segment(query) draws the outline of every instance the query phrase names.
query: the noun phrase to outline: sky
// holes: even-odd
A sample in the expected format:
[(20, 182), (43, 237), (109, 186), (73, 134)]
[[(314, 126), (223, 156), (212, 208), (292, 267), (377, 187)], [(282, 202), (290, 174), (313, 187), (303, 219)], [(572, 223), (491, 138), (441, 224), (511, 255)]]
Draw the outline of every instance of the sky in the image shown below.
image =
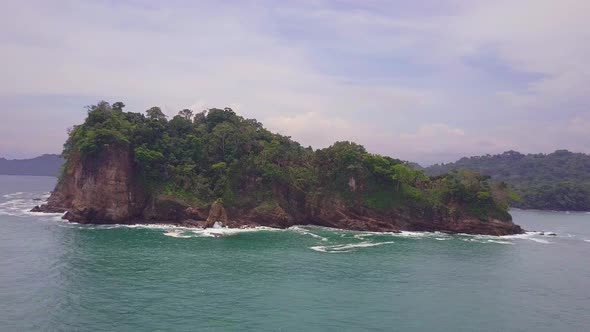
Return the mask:
[(320, 149), (340, 140), (356, 141), (372, 152), (425, 164), (453, 161), (463, 156), (500, 153), (512, 149), (527, 153), (550, 152), (559, 148), (590, 153), (590, 0), (445, 0), (403, 1), (399, 0), (205, 1), (146, 1), (124, 0), (70, 1), (4, 1), (0, 5), (0, 157), (24, 158), (46, 153), (60, 153), (68, 128), (85, 120), (85, 106), (103, 100), (124, 102), (128, 111), (139, 112), (158, 105), (171, 117), (184, 107), (198, 111), (213, 107), (230, 107), (245, 118), (256, 118), (269, 129), (287, 135), (305, 145)]

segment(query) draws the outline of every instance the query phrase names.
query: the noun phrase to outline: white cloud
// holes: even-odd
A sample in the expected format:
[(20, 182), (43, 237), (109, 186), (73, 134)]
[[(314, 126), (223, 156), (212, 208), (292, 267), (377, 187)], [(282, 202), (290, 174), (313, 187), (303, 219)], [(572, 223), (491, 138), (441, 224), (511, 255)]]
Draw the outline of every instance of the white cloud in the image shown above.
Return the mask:
[[(71, 95), (104, 98), (117, 97), (138, 108), (159, 105), (170, 115), (186, 106), (198, 111), (204, 108), (229, 106), (244, 116), (258, 118), (271, 129), (280, 131), (307, 145), (323, 147), (337, 140), (356, 140), (372, 151), (413, 159), (493, 152), (514, 148), (544, 151), (558, 147), (590, 151), (589, 145), (581, 143), (581, 132), (587, 128), (586, 109), (590, 97), (590, 72), (585, 63), (590, 56), (589, 0), (523, 0), (473, 1), (451, 0), (444, 12), (402, 16), (390, 2), (372, 2), (368, 9), (335, 9), (330, 2), (315, 1), (296, 4), (240, 3), (233, 6), (210, 2), (171, 4), (158, 8), (125, 2), (102, 2), (38, 1), (9, 3), (0, 13), (4, 28), (0, 30), (0, 103), (15, 96)], [(520, 87), (490, 84), (498, 73), (481, 73), (464, 62), (465, 57), (476, 57), (486, 52), (516, 73), (537, 73)], [(2, 137), (4, 151), (39, 132), (40, 137), (53, 137), (46, 122), (44, 128)], [(36, 149), (32, 143), (24, 148), (39, 153), (52, 144), (59, 150), (64, 133), (57, 138), (44, 140), (44, 146)], [(381, 74), (377, 80), (371, 74), (345, 67), (358, 62)], [(0, 132), (19, 126), (21, 122), (16, 118), (0, 123)], [(335, 70), (325, 69), (342, 58), (351, 57)], [(532, 139), (523, 134), (532, 132), (551, 133)], [(66, 125), (52, 124), (60, 130)]]
[(590, 9), (590, 2), (585, 0), (566, 0), (562, 1), (544, 0), (499, 0), (501, 1), (466, 2), (460, 14), (449, 19), (443, 42), (448, 42), (463, 55), (490, 47), (496, 51), (498, 56), (516, 71), (537, 73), (545, 76), (531, 83), (525, 92), (512, 92), (513, 96), (520, 98), (518, 105), (534, 110), (541, 108), (551, 110), (572, 99), (587, 96), (590, 91), (590, 72), (586, 63), (590, 53), (590, 44), (584, 41), (590, 40), (590, 31), (588, 24)]
[(430, 124), (425, 124), (420, 126), (418, 130), (414, 133), (410, 134), (401, 134), (401, 137), (409, 139), (417, 139), (434, 138), (438, 139), (442, 136), (447, 137), (460, 137), (465, 135), (464, 130), (458, 128), (454, 128), (449, 126), (445, 124), (437, 123)]
[(265, 120), (265, 125), (269, 128), (280, 133), (296, 138), (304, 146), (312, 145), (317, 148), (327, 147), (336, 141), (343, 140), (352, 140), (356, 137), (358, 132), (366, 132), (366, 128), (362, 128), (351, 123), (341, 118), (335, 117), (329, 117), (314, 111), (289, 116), (282, 115), (269, 118)]

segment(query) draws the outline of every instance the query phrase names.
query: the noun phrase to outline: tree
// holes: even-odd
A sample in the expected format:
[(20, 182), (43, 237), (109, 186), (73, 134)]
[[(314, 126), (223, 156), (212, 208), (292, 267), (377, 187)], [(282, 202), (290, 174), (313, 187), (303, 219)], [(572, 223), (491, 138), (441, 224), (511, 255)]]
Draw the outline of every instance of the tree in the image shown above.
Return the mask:
[(147, 117), (152, 120), (159, 121), (166, 121), (167, 117), (162, 111), (160, 108), (161, 107), (152, 107), (146, 111)]
[(208, 110), (206, 120), (209, 129), (212, 129), (219, 124), (226, 121), (229, 121), (236, 118), (236, 114), (232, 110), (228, 108), (222, 109), (213, 108)]
[(398, 164), (394, 166), (393, 165), (394, 172), (394, 176), (393, 174), (392, 178), (396, 184), (397, 182), (398, 189), (403, 185), (411, 185), (414, 183), (415, 177), (414, 171), (408, 167), (402, 164)]
[(193, 113), (193, 111), (189, 109), (184, 109), (180, 111), (179, 111), (178, 115), (182, 117), (183, 118), (188, 121), (192, 121)]
[(228, 139), (230, 135), (234, 132), (235, 128), (230, 122), (224, 122), (219, 124), (214, 128), (212, 132), (213, 136), (217, 138), (218, 146), (220, 150), (221, 154), (221, 160), (226, 162), (226, 154), (228, 143)]
[(143, 170), (148, 177), (155, 177), (159, 176), (159, 169), (164, 161), (164, 156), (161, 152), (153, 150), (143, 147), (139, 147), (134, 150), (135, 160), (138, 164)]
[(100, 111), (108, 111), (112, 110), (111, 105), (107, 102), (103, 100), (104, 101), (100, 101), (95, 105), (91, 105), (84, 107), (87, 109), (88, 113), (99, 110)]
[(118, 111), (122, 111), (125, 106), (126, 105), (122, 102), (117, 102), (113, 103), (111, 107), (112, 107), (113, 110)]
[(193, 121), (195, 124), (199, 124), (204, 123), (206, 119), (207, 112), (208, 111), (204, 110), (200, 112), (199, 112), (194, 115)]

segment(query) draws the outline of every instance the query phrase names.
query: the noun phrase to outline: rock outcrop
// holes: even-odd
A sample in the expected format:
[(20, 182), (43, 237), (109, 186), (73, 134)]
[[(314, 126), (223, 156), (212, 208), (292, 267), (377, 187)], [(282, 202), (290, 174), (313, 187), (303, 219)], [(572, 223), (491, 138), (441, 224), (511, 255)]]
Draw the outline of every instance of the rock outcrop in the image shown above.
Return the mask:
[(219, 202), (214, 202), (211, 206), (208, 217), (206, 221), (206, 227), (213, 227), (214, 223), (219, 223), (223, 225), (227, 225), (228, 223), (228, 218), (227, 213), (223, 205)]
[(139, 218), (142, 214), (146, 198), (143, 190), (134, 175), (134, 169), (132, 157), (128, 149), (113, 147), (93, 158), (82, 159), (79, 154), (75, 154), (69, 159), (67, 169), (46, 204), (35, 209), (50, 212), (67, 211), (65, 218), (71, 221), (82, 223), (124, 223)]

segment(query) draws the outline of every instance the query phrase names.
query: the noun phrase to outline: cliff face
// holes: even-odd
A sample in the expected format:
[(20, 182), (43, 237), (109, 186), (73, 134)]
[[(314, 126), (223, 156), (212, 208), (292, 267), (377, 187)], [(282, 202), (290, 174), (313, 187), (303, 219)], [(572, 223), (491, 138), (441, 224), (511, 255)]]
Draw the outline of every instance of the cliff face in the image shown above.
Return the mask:
[[(459, 218), (437, 212), (427, 216), (402, 209), (383, 211), (372, 210), (360, 204), (351, 204), (336, 197), (323, 197), (313, 200), (306, 196), (302, 202), (288, 196), (287, 191), (275, 190), (276, 201), (274, 205), (245, 208), (224, 207), (220, 202), (213, 203), (207, 208), (192, 206), (174, 199), (150, 196), (141, 184), (131, 153), (128, 149), (117, 147), (109, 147), (97, 156), (84, 159), (78, 154), (73, 154), (70, 158), (66, 172), (45, 205), (35, 208), (35, 211), (56, 212), (66, 212), (64, 218), (74, 222), (85, 223), (174, 223), (187, 226), (210, 227), (216, 222), (232, 227), (266, 226), (284, 228), (300, 224), (308, 224), (352, 230), (379, 231), (438, 231), (456, 233), (502, 235), (521, 233), (522, 229), (508, 220), (503, 221), (492, 219), (483, 221), (475, 218)], [(356, 191), (358, 187), (352, 186), (350, 191)]]
[(145, 205), (146, 197), (134, 174), (134, 170), (132, 157), (128, 149), (116, 147), (111, 147), (96, 156), (82, 159), (78, 153), (72, 155), (68, 161), (68, 165), (65, 173), (60, 180), (45, 206), (41, 207), (41, 210), (54, 211), (67, 211), (65, 218), (71, 221), (83, 223), (117, 223), (128, 222), (138, 218), (142, 215)]

